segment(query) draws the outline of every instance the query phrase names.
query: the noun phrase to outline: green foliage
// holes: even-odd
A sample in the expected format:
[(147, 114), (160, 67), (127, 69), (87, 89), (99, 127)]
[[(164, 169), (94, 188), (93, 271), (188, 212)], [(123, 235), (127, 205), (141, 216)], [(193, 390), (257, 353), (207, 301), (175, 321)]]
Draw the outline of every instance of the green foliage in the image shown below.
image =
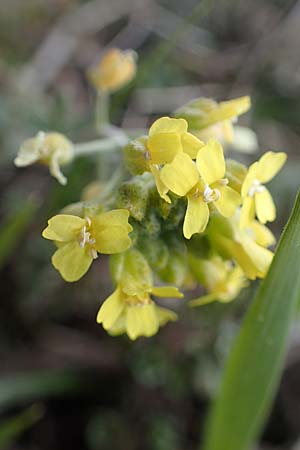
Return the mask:
[(287, 226), (282, 236), (272, 264), (267, 276), (263, 282), (245, 318), (240, 331), (234, 343), (233, 348), (227, 363), (220, 391), (210, 417), (204, 446), (204, 450), (247, 450), (256, 438), (262, 427), (276, 390), (281, 373), (291, 325), (294, 318), (297, 303), (300, 298), (300, 195), (298, 195), (293, 211)]
[(38, 207), (38, 202), (32, 199), (28, 199), (19, 210), (18, 210), (10, 217), (6, 221), (0, 228), (0, 268), (2, 267), (13, 253), (16, 246), (29, 225), (33, 220)]

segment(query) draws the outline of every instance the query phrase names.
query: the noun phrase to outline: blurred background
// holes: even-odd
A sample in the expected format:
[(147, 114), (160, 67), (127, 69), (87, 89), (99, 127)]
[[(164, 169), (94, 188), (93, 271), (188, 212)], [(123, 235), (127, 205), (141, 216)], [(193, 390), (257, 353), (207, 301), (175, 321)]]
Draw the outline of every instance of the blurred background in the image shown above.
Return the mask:
[[(191, 310), (179, 302), (173, 302), (180, 315), (180, 322), (165, 326), (154, 338), (130, 342), (127, 337), (110, 338), (94, 320), (101, 302), (111, 290), (105, 257), (97, 262), (83, 279), (74, 284), (66, 284), (50, 264), (53, 246), (40, 237), (47, 220), (67, 204), (78, 201), (85, 185), (97, 177), (94, 157), (79, 158), (67, 169), (68, 185), (62, 188), (41, 165), (16, 170), (13, 160), (22, 141), (42, 130), (54, 130), (65, 133), (74, 143), (97, 138), (94, 123), (94, 93), (86, 79), (86, 71), (108, 47), (132, 48), (139, 54), (138, 73), (134, 81), (113, 96), (111, 116), (114, 124), (127, 128), (146, 128), (159, 116), (168, 114), (187, 101), (200, 96), (211, 97), (219, 101), (250, 94), (253, 106), (250, 112), (240, 118), (239, 124), (250, 127), (257, 133), (259, 149), (257, 154), (233, 154), (236, 158), (249, 164), (265, 150), (286, 151), (289, 157), (288, 163), (270, 187), (278, 207), (278, 219), (272, 229), (278, 237), (288, 217), (300, 181), (300, 2), (293, 0), (202, 0), (135, 0), (0, 0), (0, 181), (1, 191), (0, 214), (1, 325), (0, 330), (0, 448), (22, 450), (193, 450), (199, 448), (208, 407), (215, 394), (220, 374), (233, 338), (256, 287), (254, 282), (232, 305), (217, 304)], [(296, 320), (286, 365), (273, 410), (259, 445), (259, 450), (300, 449), (300, 335)]]

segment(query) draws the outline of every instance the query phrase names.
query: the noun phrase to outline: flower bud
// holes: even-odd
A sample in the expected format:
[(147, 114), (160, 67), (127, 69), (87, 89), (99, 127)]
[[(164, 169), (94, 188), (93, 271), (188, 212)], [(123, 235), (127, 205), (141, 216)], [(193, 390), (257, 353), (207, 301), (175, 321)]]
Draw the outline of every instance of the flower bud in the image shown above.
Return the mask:
[(239, 98), (218, 103), (212, 99), (202, 97), (191, 101), (179, 108), (174, 113), (175, 117), (184, 118), (188, 123), (190, 129), (195, 130), (201, 130), (223, 121), (235, 119), (238, 116), (246, 112), (250, 107), (250, 99), (247, 95)]
[(245, 178), (248, 170), (246, 166), (234, 160), (230, 159), (226, 159), (226, 173), (225, 175), (227, 179), (228, 177), (230, 187), (231, 187), (240, 193), (241, 192), (241, 188)]
[(135, 77), (136, 71), (136, 64), (137, 54), (132, 50), (127, 50), (123, 51), (117, 48), (113, 48), (108, 50), (96, 65), (88, 70), (88, 77), (90, 82), (97, 91), (112, 92), (118, 90), (128, 83)]
[(150, 174), (145, 174), (143, 175), (134, 177), (133, 179), (127, 182), (123, 183), (119, 189), (116, 200), (116, 208), (122, 208), (127, 209), (132, 217), (139, 222), (144, 219), (147, 209), (150, 188), (153, 187), (153, 182), (152, 178)]
[(124, 151), (124, 162), (128, 170), (134, 175), (138, 175), (142, 174), (147, 171), (149, 171), (149, 164), (146, 158), (147, 153), (147, 149), (146, 145), (148, 138), (147, 136), (143, 136), (130, 142), (125, 146)]

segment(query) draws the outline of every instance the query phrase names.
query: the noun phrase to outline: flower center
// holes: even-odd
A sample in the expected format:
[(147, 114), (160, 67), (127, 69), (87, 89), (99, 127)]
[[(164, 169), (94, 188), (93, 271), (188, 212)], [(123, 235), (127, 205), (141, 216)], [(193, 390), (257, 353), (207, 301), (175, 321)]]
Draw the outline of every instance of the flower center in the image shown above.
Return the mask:
[[(96, 243), (95, 239), (91, 237), (91, 233), (87, 230), (91, 225), (91, 221), (89, 217), (86, 217), (87, 226), (86, 224), (81, 230), (80, 235), (79, 244), (82, 249), (87, 245), (92, 245)], [(90, 249), (91, 255), (95, 260), (98, 257), (96, 249), (95, 250), (92, 246)]]
[(248, 193), (249, 196), (252, 197), (256, 194), (254, 193), (260, 193), (264, 191), (265, 187), (259, 180), (255, 179), (254, 179), (251, 186), (250, 187)]
[(142, 296), (136, 295), (130, 296), (126, 296), (125, 298), (125, 301), (128, 306), (137, 307), (141, 307), (152, 304), (153, 302), (149, 295), (146, 294)]
[(217, 201), (220, 197), (221, 195), (219, 190), (217, 189), (213, 189), (207, 184), (206, 183), (204, 189), (203, 194), (203, 198), (205, 203), (209, 203), (215, 201)]

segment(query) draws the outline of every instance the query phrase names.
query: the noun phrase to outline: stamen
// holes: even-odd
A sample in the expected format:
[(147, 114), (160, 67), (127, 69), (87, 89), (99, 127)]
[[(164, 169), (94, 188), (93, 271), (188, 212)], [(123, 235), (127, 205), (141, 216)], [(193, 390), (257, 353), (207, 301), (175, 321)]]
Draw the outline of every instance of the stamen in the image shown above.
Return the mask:
[(228, 178), (224, 178), (219, 180), (219, 184), (222, 186), (224, 186), (228, 185), (229, 181)]
[(204, 202), (209, 203), (215, 201), (217, 201), (220, 197), (221, 195), (219, 190), (217, 189), (211, 189), (209, 185), (207, 184), (206, 183), (203, 194)]
[(256, 194), (254, 193), (260, 193), (264, 191), (265, 190), (265, 186), (263, 185), (262, 184), (259, 180), (255, 179), (254, 179), (250, 188), (249, 189), (248, 194), (251, 198), (252, 197)]
[(147, 150), (144, 154), (144, 156), (146, 160), (150, 160), (151, 158), (150, 152)]
[[(87, 231), (87, 226), (90, 227), (91, 223), (91, 219), (88, 217), (85, 218), (87, 225), (84, 226), (81, 231), (80, 236), (79, 244), (81, 248), (84, 248), (86, 244), (90, 244), (91, 245), (95, 244), (96, 240), (95, 239), (91, 237), (91, 235), (89, 231)], [(92, 254), (93, 258), (95, 257)], [(92, 249), (90, 250), (95, 250), (93, 249)]]

